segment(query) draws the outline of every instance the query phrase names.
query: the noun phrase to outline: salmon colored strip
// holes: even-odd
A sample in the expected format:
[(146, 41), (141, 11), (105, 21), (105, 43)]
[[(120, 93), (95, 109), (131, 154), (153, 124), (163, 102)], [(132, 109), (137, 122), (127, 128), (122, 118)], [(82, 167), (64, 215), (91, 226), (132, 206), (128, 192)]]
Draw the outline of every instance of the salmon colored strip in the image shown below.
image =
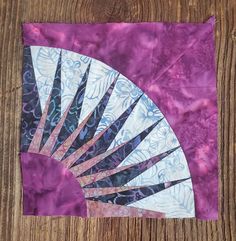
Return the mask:
[(80, 175), (89, 169), (94, 166), (98, 163), (105, 158), (110, 155), (117, 150), (122, 146), (125, 144), (121, 144), (123, 145), (120, 145), (99, 155), (95, 156), (95, 157), (88, 160), (70, 169), (70, 170), (76, 177)]
[(111, 127), (108, 127), (106, 128), (95, 136), (95, 137), (86, 143), (84, 145), (74, 152), (64, 160), (62, 162), (63, 165), (68, 168), (76, 162), (90, 147), (94, 145), (98, 139), (102, 136), (107, 129)]
[(56, 142), (61, 129), (63, 125), (68, 113), (70, 109), (71, 104), (70, 104), (57, 125), (54, 129), (52, 133), (48, 139), (40, 152), (40, 154), (48, 156), (51, 156), (51, 153), (54, 146)]
[(145, 186), (132, 186), (134, 187), (128, 186), (123, 186), (121, 187), (115, 187), (99, 188), (84, 188), (83, 190), (86, 198), (92, 197), (105, 195), (120, 192), (130, 190), (138, 188), (141, 188)]
[(71, 146), (74, 141), (79, 134), (80, 132), (87, 122), (91, 114), (91, 112), (78, 126), (75, 131), (71, 134), (59, 148), (53, 153), (52, 158), (53, 158), (60, 161)]
[(28, 151), (28, 152), (35, 153), (39, 153), (41, 141), (43, 136), (44, 128), (47, 118), (49, 106), (50, 105), (50, 101), (51, 97), (49, 95), (49, 98), (48, 98), (42, 115), (39, 123), (37, 128), (30, 145)]
[(89, 200), (86, 200), (87, 209), (87, 213), (88, 217), (136, 217), (157, 218), (162, 218), (166, 217), (164, 213), (147, 210), (139, 208), (118, 205), (107, 203), (98, 202)]
[(110, 176), (119, 172), (127, 169), (137, 164), (131, 164), (129, 165), (128, 165), (120, 167), (109, 170), (104, 171), (97, 173), (85, 176), (79, 177), (77, 179), (82, 187), (89, 184), (93, 183), (102, 179), (106, 177)]

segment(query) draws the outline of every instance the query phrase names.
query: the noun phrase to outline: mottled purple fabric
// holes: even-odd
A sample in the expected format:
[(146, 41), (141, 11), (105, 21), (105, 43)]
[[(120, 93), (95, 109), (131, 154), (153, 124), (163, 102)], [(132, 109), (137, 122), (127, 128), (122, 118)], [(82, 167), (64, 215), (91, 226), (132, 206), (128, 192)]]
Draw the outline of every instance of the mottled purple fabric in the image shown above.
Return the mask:
[(51, 158), (49, 158), (43, 155), (31, 153), (21, 153), (21, 163), (23, 179), (23, 198), (24, 214), (27, 215), (65, 215), (74, 215), (84, 217), (87, 215), (87, 210), (84, 195), (79, 183), (75, 178), (72, 173), (65, 168), (61, 163)]
[(178, 138), (188, 160), (194, 187), (196, 210), (196, 217), (203, 219), (217, 219), (218, 213), (218, 176), (217, 153), (217, 122), (216, 83), (214, 57), (214, 45), (213, 36), (214, 18), (210, 18), (206, 23), (195, 24), (191, 23), (116, 23), (100, 24), (51, 24), (31, 23), (23, 25), (23, 37), (25, 45), (36, 45), (68, 49), (100, 60), (117, 70), (127, 77), (143, 90), (158, 106), (169, 122)]

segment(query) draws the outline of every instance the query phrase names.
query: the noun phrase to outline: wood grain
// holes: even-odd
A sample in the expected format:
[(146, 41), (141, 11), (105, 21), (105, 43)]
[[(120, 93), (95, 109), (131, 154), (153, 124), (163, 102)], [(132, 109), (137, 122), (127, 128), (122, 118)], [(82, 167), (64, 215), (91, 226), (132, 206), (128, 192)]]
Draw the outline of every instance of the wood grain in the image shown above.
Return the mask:
[[(0, 50), (1, 57), (0, 68), (0, 127), (0, 237), (0, 241), (73, 241), (77, 240), (84, 241), (125, 241), (186, 240), (207, 241), (218, 240), (222, 241), (229, 240), (236, 240), (236, 166), (235, 162), (236, 142), (235, 114), (236, 102), (235, 94), (236, 44), (236, 0), (217, 0), (213, 1), (205, 0), (125, 0), (12, 0), (0, 0)], [(164, 220), (116, 218), (96, 219), (83, 220), (79, 218), (71, 217), (66, 218), (60, 217), (56, 218), (42, 217), (22, 217), (21, 177), (18, 154), (19, 150), (19, 135), (21, 104), (21, 75), (22, 55), (21, 22), (105, 22), (124, 21), (128, 22), (149, 21), (185, 21), (202, 22), (212, 15), (215, 15), (217, 20), (216, 29), (216, 56), (218, 83), (217, 81), (218, 92), (219, 128), (218, 126), (220, 170), (219, 174), (220, 182), (220, 211), (219, 220), (206, 222), (193, 219), (179, 220)]]

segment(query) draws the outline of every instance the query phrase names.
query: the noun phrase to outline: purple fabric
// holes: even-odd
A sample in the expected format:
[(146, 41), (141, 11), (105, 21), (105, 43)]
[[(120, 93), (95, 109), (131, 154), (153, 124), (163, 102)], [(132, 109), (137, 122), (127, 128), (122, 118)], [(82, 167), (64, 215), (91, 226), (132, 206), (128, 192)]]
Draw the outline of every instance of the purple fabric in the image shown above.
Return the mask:
[(203, 219), (217, 219), (218, 213), (218, 176), (217, 153), (217, 118), (216, 85), (214, 54), (213, 30), (215, 19), (211, 18), (205, 23), (198, 24), (182, 23), (119, 23), (97, 24), (23, 24), (23, 32), (24, 44), (64, 48), (98, 59), (117, 70), (127, 77), (143, 90), (158, 106), (169, 122), (178, 138), (188, 160), (193, 182), (196, 207), (196, 217)]
[(79, 183), (76, 180), (72, 173), (65, 168), (61, 163), (51, 158), (39, 154), (29, 153), (21, 153), (21, 163), (23, 178), (23, 196), (24, 215), (72, 215), (86, 217), (87, 211), (84, 195)]

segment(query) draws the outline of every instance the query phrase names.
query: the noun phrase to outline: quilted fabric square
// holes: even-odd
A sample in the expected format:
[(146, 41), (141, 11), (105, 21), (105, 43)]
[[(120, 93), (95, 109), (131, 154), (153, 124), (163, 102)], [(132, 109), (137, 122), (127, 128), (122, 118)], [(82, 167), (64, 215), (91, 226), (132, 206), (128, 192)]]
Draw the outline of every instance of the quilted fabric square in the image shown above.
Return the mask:
[(202, 219), (217, 219), (218, 192), (217, 145), (217, 112), (213, 30), (215, 21), (213, 17), (204, 23), (121, 23), (91, 24), (27, 23), (23, 25), (24, 52), (23, 57), (23, 94), (21, 134), (21, 162), (23, 181), (23, 202), (25, 215), (70, 215), (84, 217), (126, 217), (173, 218), (196, 217)]

